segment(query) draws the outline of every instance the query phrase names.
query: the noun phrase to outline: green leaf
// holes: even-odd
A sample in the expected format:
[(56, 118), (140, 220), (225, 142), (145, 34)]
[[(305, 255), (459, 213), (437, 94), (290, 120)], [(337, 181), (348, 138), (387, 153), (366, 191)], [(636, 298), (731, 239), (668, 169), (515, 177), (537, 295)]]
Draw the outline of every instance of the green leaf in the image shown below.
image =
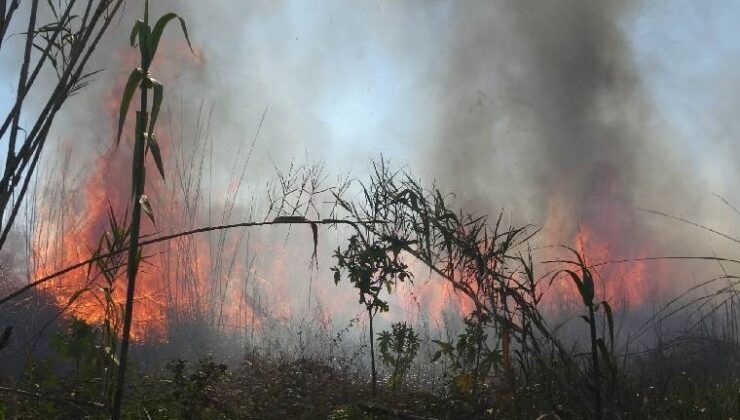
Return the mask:
[(436, 344), (442, 349), (439, 350), (446, 354), (452, 354), (454, 350), (454, 349), (453, 345), (449, 342), (445, 342), (440, 340), (432, 340), (432, 342)]
[(587, 301), (586, 303), (586, 298), (584, 294), (584, 287), (583, 282), (579, 276), (574, 272), (570, 270), (562, 270), (566, 273), (571, 277), (575, 284), (579, 292), (579, 293), (584, 301), (584, 303), (588, 305)]
[(588, 306), (592, 304), (595, 296), (595, 289), (594, 284), (593, 277), (590, 270), (586, 268), (583, 268), (583, 286), (584, 290), (582, 294), (584, 298), (584, 303)]
[(139, 48), (142, 59), (142, 67), (148, 70), (152, 62), (154, 57), (150, 47), (151, 32), (151, 28), (147, 25), (142, 25), (141, 30), (139, 34)]
[(104, 349), (105, 354), (109, 357), (112, 362), (117, 366), (120, 364), (117, 356), (115, 352), (112, 348), (111, 346), (105, 346)]
[(148, 143), (153, 157), (158, 170), (163, 180), (165, 179), (165, 174), (164, 169), (163, 162), (160, 149), (155, 137), (155, 136), (151, 135), (147, 135)]
[(116, 145), (120, 144), (120, 139), (122, 134), (125, 121), (129, 106), (137, 87), (141, 81), (144, 74), (142, 68), (138, 68), (133, 70), (128, 79), (123, 94), (119, 114), (118, 133), (117, 131)]
[(177, 18), (180, 22), (181, 27), (188, 45), (191, 51), (194, 52), (189, 37), (185, 21), (176, 14), (174, 13), (168, 13), (159, 18), (152, 31), (150, 43), (150, 49), (153, 57), (155, 55), (159, 42), (164, 30), (169, 22), (173, 19)]
[(163, 98), (163, 87), (162, 83), (155, 79), (147, 76), (147, 81), (150, 86), (153, 90), (154, 95), (153, 100), (152, 108), (150, 116), (149, 125), (147, 133), (150, 138), (152, 137), (155, 124), (156, 120), (157, 120)]
[(612, 375), (616, 375), (617, 371), (617, 367), (612, 354), (608, 350), (602, 338), (596, 340), (597, 347), (606, 363), (608, 368)]
[(148, 199), (148, 196), (144, 194), (143, 193), (140, 197), (139, 202), (141, 205), (144, 212), (149, 218), (154, 226), (156, 227), (155, 218), (154, 220), (153, 210), (151, 205)]
[(130, 43), (131, 47), (137, 47), (137, 38), (139, 35), (143, 26), (145, 26), (145, 25), (144, 21), (139, 19), (135, 23), (132, 29), (132, 31), (130, 37)]

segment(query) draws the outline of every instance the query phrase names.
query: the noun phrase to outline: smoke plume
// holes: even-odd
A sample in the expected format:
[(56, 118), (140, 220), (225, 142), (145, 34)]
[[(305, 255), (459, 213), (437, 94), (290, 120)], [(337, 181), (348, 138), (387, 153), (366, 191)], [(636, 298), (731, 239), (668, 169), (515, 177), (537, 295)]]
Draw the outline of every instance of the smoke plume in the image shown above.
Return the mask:
[[(233, 160), (256, 133), (263, 113), (267, 111), (247, 172), (249, 185), (260, 185), (293, 158), (323, 160), (332, 173), (348, 170), (361, 179), (370, 159), (380, 155), (455, 194), (466, 209), (494, 215), (503, 208), (515, 224), (532, 223), (545, 226), (541, 242), (571, 244), (585, 233), (598, 244), (597, 257), (635, 257), (692, 252), (693, 236), (665, 230), (667, 224), (637, 208), (656, 209), (695, 219), (705, 214), (697, 178), (685, 170), (687, 159), (673, 141), (673, 132), (649, 95), (625, 27), (644, 4), (635, 0), (622, 2), (505, 0), (495, 1), (330, 1), (269, 1), (242, 2), (154, 1), (152, 15), (175, 10), (187, 21), (197, 54), (191, 58), (174, 26), (165, 35), (170, 48), (163, 48), (152, 69), (169, 68), (164, 77), (171, 117), (188, 130), (203, 105), (214, 108), (207, 126), (213, 143), (209, 184), (214, 197), (225, 196)], [(70, 106), (57, 130), (62, 137), (78, 138), (80, 126), (99, 136), (81, 139), (85, 153), (109, 150), (112, 139), (111, 124), (97, 117), (111, 82), (126, 76), (132, 64), (125, 54), (130, 24), (141, 14), (140, 5), (130, 3), (120, 23), (100, 48), (94, 66), (107, 69), (104, 77)], [(249, 206), (250, 193), (241, 194), (236, 209)]]

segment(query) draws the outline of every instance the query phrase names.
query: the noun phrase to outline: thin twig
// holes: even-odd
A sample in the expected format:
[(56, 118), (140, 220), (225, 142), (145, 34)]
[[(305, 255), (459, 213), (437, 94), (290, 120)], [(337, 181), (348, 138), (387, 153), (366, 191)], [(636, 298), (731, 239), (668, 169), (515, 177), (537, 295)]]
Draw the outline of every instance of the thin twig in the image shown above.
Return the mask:
[(375, 405), (371, 405), (359, 403), (357, 406), (364, 411), (374, 414), (394, 416), (402, 420), (435, 420), (437, 419), (426, 417), (420, 416), (415, 414), (404, 411), (384, 407)]
[(66, 397), (59, 397), (41, 394), (39, 393), (4, 387), (0, 386), (0, 392), (10, 393), (19, 395), (52, 401), (69, 403), (104, 410), (108, 408), (102, 403), (91, 401), (84, 401)]
[[(350, 225), (359, 231), (359, 225), (365, 225), (387, 223), (386, 221), (376, 220), (359, 221), (359, 222), (341, 219), (323, 219), (314, 221), (308, 220), (250, 222), (204, 227), (163, 236), (140, 242), (141, 247), (195, 234), (241, 227), (251, 227), (282, 224), (335, 225)], [(106, 258), (126, 252), (126, 249), (120, 249), (115, 251), (100, 255), (77, 263), (34, 281), (10, 294), (0, 300), (1, 305), (40, 285), (65, 274)]]

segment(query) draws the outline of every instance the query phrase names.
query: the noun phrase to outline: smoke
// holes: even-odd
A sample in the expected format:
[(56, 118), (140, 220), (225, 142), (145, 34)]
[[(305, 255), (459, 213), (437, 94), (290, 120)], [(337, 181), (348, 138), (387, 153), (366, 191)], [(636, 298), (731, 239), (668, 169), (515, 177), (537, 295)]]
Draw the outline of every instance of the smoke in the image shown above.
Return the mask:
[[(543, 223), (554, 195), (574, 209), (609, 187), (627, 204), (645, 207), (665, 201), (654, 196), (669, 178), (676, 189), (676, 173), (683, 163), (668, 140), (671, 135), (647, 95), (622, 25), (639, 8), (640, 2), (599, 3), (577, 0), (542, 3), (534, 1), (457, 2), (324, 2), (310, 5), (302, 1), (237, 2), (221, 8), (205, 2), (156, 1), (155, 14), (174, 9), (187, 20), (194, 43), (201, 49), (197, 66), (181, 55), (177, 70), (167, 86), (168, 101), (190, 118), (204, 100), (214, 106), (211, 126), (218, 145), (215, 159), (228, 162), (242, 140), (253, 137), (263, 111), (268, 110), (249, 172), (254, 181), (272, 176), (275, 167), (304, 156), (327, 161), (328, 167), (339, 172), (350, 169), (359, 177), (368, 160), (381, 154), (458, 194), (464, 203), (489, 214), (505, 208), (520, 215), (519, 221)], [(121, 50), (126, 50), (128, 25), (141, 11), (129, 4), (121, 25), (100, 50), (98, 66), (116, 74)], [(77, 116), (88, 121), (97, 104), (93, 102)], [(165, 34), (170, 40), (181, 36), (174, 26)], [(679, 183), (693, 188), (683, 176)]]
[[(339, 172), (352, 168), (359, 177), (368, 160), (381, 154), (428, 179), (434, 179), (480, 211), (492, 213), (504, 208), (517, 214), (519, 221), (544, 223), (554, 195), (574, 209), (589, 201), (589, 197), (611, 185), (627, 205), (674, 210), (684, 216), (701, 216), (693, 192), (706, 193), (685, 170), (686, 161), (673, 139), (675, 133), (652, 103), (625, 27), (645, 10), (645, 1), (605, 2), (578, 0), (547, 2), (503, 0), (458, 2), (445, 0), (390, 2), (381, 0), (308, 2), (293, 0), (220, 3), (162, 0), (152, 3), (152, 16), (175, 10), (187, 21), (200, 57), (192, 59), (181, 53), (167, 81), (167, 102), (189, 123), (202, 103), (214, 107), (211, 127), (217, 142), (214, 160), (228, 162), (244, 139), (252, 139), (263, 111), (269, 109), (250, 166), (251, 181), (260, 182), (273, 175), (273, 167), (306, 155)], [(141, 3), (128, 3), (124, 15), (98, 48), (91, 67), (106, 69), (101, 78), (66, 107), (54, 134), (80, 145), (76, 153), (88, 156), (111, 148), (111, 126), (99, 118), (101, 97), (110, 90), (110, 82), (125, 76), (133, 63), (120, 58), (128, 47), (130, 24), (143, 13)], [(182, 47), (180, 30), (174, 25), (165, 32), (165, 39)], [(729, 120), (730, 105), (720, 104), (716, 119)], [(83, 126), (89, 134), (78, 133)]]
[[(674, 133), (649, 96), (624, 25), (642, 10), (643, 2), (622, 2), (505, 0), (497, 1), (324, 1), (181, 2), (172, 0), (152, 2), (152, 16), (176, 10), (187, 22), (197, 54), (194, 58), (185, 50), (177, 24), (169, 27), (152, 71), (165, 82), (170, 117), (192, 131), (201, 105), (214, 108), (208, 129), (214, 145), (209, 185), (215, 198), (224, 195), (234, 159), (244, 159), (236, 152), (255, 135), (263, 112), (268, 110), (248, 168), (247, 182), (255, 187), (274, 177), (274, 166), (284, 168), (291, 159), (322, 159), (333, 173), (348, 170), (361, 179), (370, 159), (382, 153), (393, 162), (457, 194), (465, 208), (490, 215), (504, 208), (515, 223), (564, 224), (544, 240), (554, 243), (570, 243), (578, 222), (597, 226), (595, 234), (616, 243), (608, 251), (625, 251), (633, 241), (632, 255), (690, 253), (689, 249), (668, 246), (673, 243), (695, 243), (694, 237), (670, 231), (636, 208), (653, 208), (700, 220), (705, 211), (698, 179), (687, 168), (687, 161), (673, 140)], [(113, 126), (99, 114), (101, 101), (115, 111), (119, 94), (110, 94), (110, 84), (125, 77), (135, 63), (127, 59), (129, 28), (142, 11), (140, 3), (130, 3), (120, 22), (98, 49), (93, 68), (106, 68), (105, 75), (69, 105), (56, 128), (60, 137), (75, 139), (77, 150), (93, 158), (112, 147)], [(240, 195), (236, 212), (249, 205), (250, 193)]]
[[(455, 192), (465, 208), (492, 215), (503, 209), (514, 223), (533, 223), (544, 228), (536, 241), (541, 245), (575, 245), (586, 238), (585, 250), (591, 261), (671, 255), (706, 255), (711, 251), (730, 256), (735, 250), (730, 242), (712, 242), (705, 231), (641, 210), (650, 208), (715, 226), (734, 226), (732, 212), (709, 194), (718, 190), (704, 182), (701, 159), (690, 159), (676, 128), (670, 124), (647, 87), (643, 68), (637, 61), (634, 42), (626, 30), (643, 10), (644, 2), (597, 2), (574, 0), (547, 2), (542, 1), (455, 2), (449, 10), (449, 46), (442, 51), (442, 69), (424, 82), (438, 88), (437, 107), (433, 120), (433, 141), (422, 147), (416, 163), (427, 179), (434, 178), (445, 189)], [(682, 263), (606, 267), (601, 273), (616, 286), (606, 286), (610, 299), (624, 292), (633, 303), (644, 302), (652, 292), (672, 293), (695, 280)], [(718, 268), (693, 265), (697, 278), (705, 278)]]
[[(456, 45), (448, 58), (446, 77), (443, 81), (445, 104), (438, 116), (438, 140), (428, 153), (433, 162), (430, 169), (438, 178), (471, 201), (490, 208), (492, 203), (522, 211), (533, 221), (541, 224), (555, 194), (574, 211), (610, 187), (629, 203), (635, 198), (633, 191), (647, 183), (655, 184), (654, 174), (675, 170), (670, 151), (659, 160), (656, 146), (664, 137), (653, 128), (655, 115), (631, 57), (631, 51), (620, 24), (634, 8), (634, 2), (605, 3), (573, 0), (558, 2), (511, 1), (487, 2), (458, 8), (455, 12), (454, 37)], [(652, 160), (649, 168), (642, 164)]]

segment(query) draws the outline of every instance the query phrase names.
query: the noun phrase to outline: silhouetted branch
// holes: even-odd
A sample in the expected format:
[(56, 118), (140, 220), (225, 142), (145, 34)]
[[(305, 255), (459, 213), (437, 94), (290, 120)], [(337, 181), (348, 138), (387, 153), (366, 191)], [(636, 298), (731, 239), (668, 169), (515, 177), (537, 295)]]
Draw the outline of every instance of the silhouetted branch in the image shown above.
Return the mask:
[(61, 402), (83, 406), (103, 410), (107, 409), (105, 405), (101, 403), (90, 401), (84, 401), (66, 397), (61, 397), (46, 395), (38, 393), (5, 387), (0, 386), (0, 392), (8, 393), (39, 399), (57, 402)]
[(421, 416), (411, 413), (395, 409), (387, 408), (381, 406), (373, 405), (368, 405), (360, 403), (356, 405), (364, 411), (373, 414), (388, 416), (394, 416), (402, 420), (435, 420), (437, 419), (426, 417)]
[[(386, 221), (378, 220), (354, 221), (339, 219), (331, 219), (311, 220), (294, 218), (288, 219), (284, 219), (276, 218), (276, 220), (264, 222), (247, 222), (232, 224), (204, 227), (163, 236), (141, 242), (138, 246), (145, 246), (167, 241), (178, 238), (195, 234), (241, 227), (253, 227), (270, 225), (287, 224), (326, 225), (351, 225), (354, 229), (359, 230), (359, 226), (387, 223)], [(1, 305), (40, 285), (65, 274), (89, 265), (105, 258), (127, 252), (125, 248), (116, 251), (100, 255), (77, 263), (60, 270), (42, 278), (34, 281), (10, 294), (0, 300)]]

